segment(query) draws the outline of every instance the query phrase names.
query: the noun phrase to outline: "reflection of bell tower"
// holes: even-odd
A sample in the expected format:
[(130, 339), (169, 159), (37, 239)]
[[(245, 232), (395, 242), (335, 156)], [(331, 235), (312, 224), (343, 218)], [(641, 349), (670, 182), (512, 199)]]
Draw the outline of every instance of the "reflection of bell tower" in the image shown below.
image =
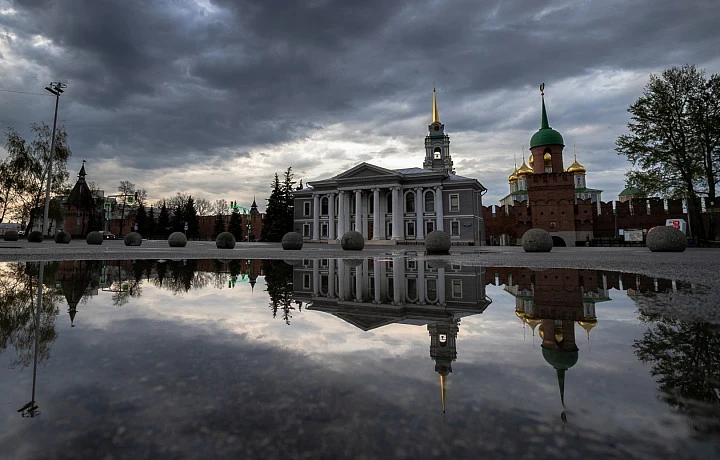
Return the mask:
[(445, 385), (447, 376), (452, 372), (452, 362), (456, 360), (457, 356), (456, 343), (457, 334), (459, 330), (458, 321), (451, 317), (447, 322), (441, 322), (428, 324), (428, 330), (431, 338), (430, 353), (431, 358), (436, 361), (435, 370), (440, 376), (441, 393), (443, 414), (445, 412)]
[(432, 123), (428, 126), (429, 132), (425, 139), (426, 156), (423, 165), (423, 169), (430, 170), (445, 171), (449, 173), (453, 173), (453, 164), (449, 150), (449, 136), (444, 133), (444, 124), (440, 123), (436, 95), (436, 91), (433, 87)]

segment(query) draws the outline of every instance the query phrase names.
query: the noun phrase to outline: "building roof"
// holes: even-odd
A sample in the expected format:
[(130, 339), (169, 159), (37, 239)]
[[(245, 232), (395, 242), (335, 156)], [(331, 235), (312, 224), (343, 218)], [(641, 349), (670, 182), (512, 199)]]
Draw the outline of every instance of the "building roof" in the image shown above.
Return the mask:
[(640, 193), (639, 189), (638, 189), (634, 187), (628, 186), (619, 193), (619, 196), (630, 195), (637, 195)]

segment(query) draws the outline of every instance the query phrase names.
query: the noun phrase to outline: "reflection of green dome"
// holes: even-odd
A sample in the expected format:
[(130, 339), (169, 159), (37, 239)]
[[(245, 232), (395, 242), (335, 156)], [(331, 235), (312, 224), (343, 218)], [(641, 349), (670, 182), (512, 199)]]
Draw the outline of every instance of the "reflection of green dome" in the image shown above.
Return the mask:
[(542, 102), (542, 111), (541, 128), (531, 137), (530, 146), (531, 149), (538, 146), (549, 145), (564, 145), (564, 141), (562, 135), (557, 131), (549, 127), (549, 125), (543, 95)]
[(544, 348), (542, 348), (542, 354), (547, 363), (558, 370), (568, 370), (576, 364), (578, 360), (578, 351), (561, 351)]

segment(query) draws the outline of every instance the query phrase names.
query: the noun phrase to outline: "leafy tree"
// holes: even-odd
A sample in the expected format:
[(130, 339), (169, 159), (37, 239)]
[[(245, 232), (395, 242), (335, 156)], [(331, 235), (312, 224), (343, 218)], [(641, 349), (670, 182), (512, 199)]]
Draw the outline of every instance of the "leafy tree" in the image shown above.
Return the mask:
[[(186, 202), (185, 206), (183, 210), (183, 217), (188, 226), (187, 235), (193, 237), (199, 237), (199, 224), (197, 216), (197, 211), (195, 207), (195, 202), (191, 195), (189, 196)], [(184, 223), (183, 226), (184, 229)]]
[(213, 239), (216, 239), (219, 234), (225, 232), (226, 227), (225, 226), (225, 219), (222, 213), (217, 213), (216, 215), (213, 233)]
[[(35, 138), (29, 143), (11, 128), (6, 131), (6, 144), (7, 156), (0, 164), (0, 196), (2, 200), (0, 211), (0, 219), (4, 219), (9, 211), (12, 217), (28, 223), (27, 230), (31, 228), (38, 214), (30, 212), (44, 204), (52, 134), (52, 128), (44, 123), (31, 125), (31, 129)], [(71, 152), (67, 144), (67, 131), (61, 126), (56, 129), (55, 140), (55, 151), (53, 157), (51, 194), (57, 194), (67, 187), (66, 182), (69, 176), (67, 170), (67, 162)]]
[(644, 315), (641, 310), (640, 319), (652, 324), (641, 340), (634, 341), (635, 354), (641, 361), (652, 365), (651, 374), (656, 377), (664, 401), (692, 418), (692, 428), (698, 431), (720, 433), (720, 420), (717, 415), (720, 408), (720, 326), (712, 324), (688, 321), (656, 315)]
[(161, 235), (166, 236), (171, 226), (170, 218), (168, 209), (164, 200), (160, 209), (158, 220), (158, 233)]
[[(694, 66), (687, 65), (666, 70), (659, 76), (652, 75), (640, 98), (627, 109), (632, 117), (628, 127), (630, 134), (620, 136), (616, 142), (616, 149), (619, 154), (626, 156), (633, 166), (640, 167), (628, 172), (629, 183), (647, 195), (657, 194), (670, 198), (687, 198), (691, 226), (695, 239), (705, 239), (705, 234), (701, 218), (701, 207), (699, 196), (705, 195), (713, 202), (716, 198), (716, 187), (720, 178), (720, 76), (712, 75), (708, 80), (703, 72)], [(709, 239), (715, 239), (715, 224), (711, 221)]]
[(242, 224), (242, 217), (239, 212), (238, 208), (233, 208), (230, 219), (228, 227), (228, 231), (235, 237), (236, 241), (242, 241), (242, 235), (243, 231)]

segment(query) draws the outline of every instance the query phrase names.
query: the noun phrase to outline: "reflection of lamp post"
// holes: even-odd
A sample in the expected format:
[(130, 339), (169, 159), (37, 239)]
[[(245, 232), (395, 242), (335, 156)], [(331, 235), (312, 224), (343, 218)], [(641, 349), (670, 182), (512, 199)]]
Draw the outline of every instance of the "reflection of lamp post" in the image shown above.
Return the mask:
[(35, 318), (35, 331), (33, 375), (32, 392), (31, 400), (19, 409), (17, 411), (21, 413), (22, 417), (34, 417), (41, 414), (35, 401), (36, 385), (37, 367), (39, 347), (40, 325), (40, 319), (42, 299), (42, 292), (44, 277), (44, 262), (40, 262), (38, 279), (36, 315)]
[(44, 203), (43, 224), (43, 236), (48, 232), (49, 224), (48, 220), (49, 216), (49, 206), (52, 176), (52, 170), (53, 158), (55, 151), (55, 139), (57, 116), (60, 95), (67, 86), (66, 84), (59, 82), (51, 82), (45, 89), (56, 96), (56, 101), (54, 115), (53, 126), (49, 156), (48, 161), (47, 173), (46, 194)]

